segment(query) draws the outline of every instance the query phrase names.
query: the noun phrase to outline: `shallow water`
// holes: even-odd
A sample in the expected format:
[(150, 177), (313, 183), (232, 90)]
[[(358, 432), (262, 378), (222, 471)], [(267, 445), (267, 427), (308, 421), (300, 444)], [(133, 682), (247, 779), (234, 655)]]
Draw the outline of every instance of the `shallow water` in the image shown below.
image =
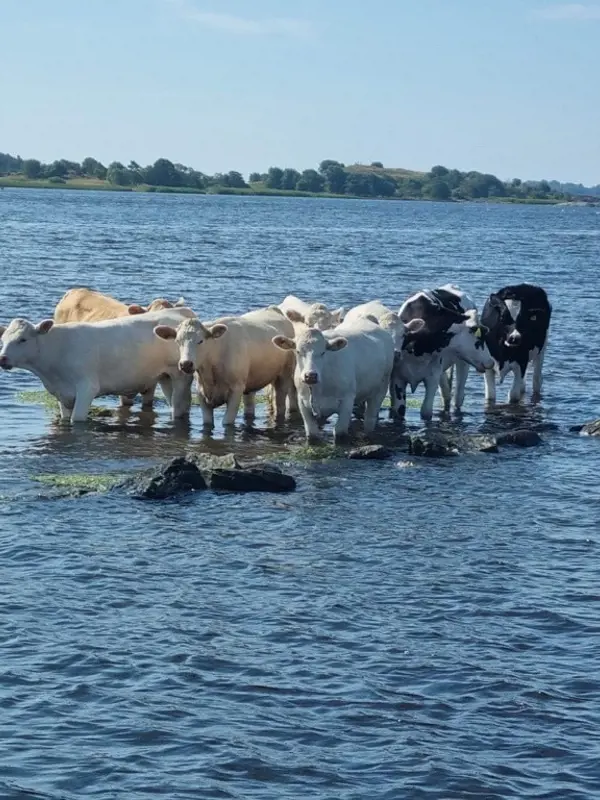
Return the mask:
[[(465, 416), (451, 423), (477, 432), (515, 423), (557, 424), (541, 448), (437, 462), (399, 458), (385, 463), (297, 462), (294, 447), (266, 434), (268, 422), (260, 408), (256, 434), (237, 431), (233, 442), (224, 441), (219, 423), (213, 439), (203, 438), (197, 407), (188, 430), (174, 430), (162, 405), (154, 415), (100, 418), (76, 432), (57, 425), (52, 409), (21, 401), (18, 392), (40, 388), (37, 380), (23, 371), (0, 375), (0, 599), (0, 798), (220, 798), (382, 800), (401, 798), (597, 798), (600, 789), (599, 442), (567, 433), (568, 425), (598, 416), (600, 214), (594, 209), (320, 200), (89, 193), (8, 189), (0, 193), (0, 233), (4, 316), (49, 317), (57, 300), (71, 285), (89, 285), (133, 302), (182, 294), (203, 317), (242, 311), (294, 294), (345, 306), (378, 296), (397, 307), (411, 290), (456, 281), (481, 303), (488, 292), (512, 281), (531, 280), (546, 286), (554, 306), (543, 404), (483, 414), (481, 377), (471, 375)], [(299, 490), (292, 496), (201, 495), (168, 504), (141, 503), (113, 493), (55, 500), (34, 477), (59, 473), (121, 473), (182, 452), (186, 448), (277, 455), (298, 478)], [(408, 427), (419, 427), (416, 409), (409, 409)]]

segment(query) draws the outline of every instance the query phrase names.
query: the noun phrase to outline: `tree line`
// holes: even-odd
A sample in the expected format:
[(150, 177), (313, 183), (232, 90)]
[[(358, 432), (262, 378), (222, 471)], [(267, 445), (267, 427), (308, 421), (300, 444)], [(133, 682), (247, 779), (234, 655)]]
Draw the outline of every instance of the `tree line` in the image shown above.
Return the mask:
[(569, 195), (559, 186), (544, 180), (538, 182), (517, 180), (503, 181), (494, 175), (475, 171), (463, 172), (438, 165), (426, 173), (404, 173), (400, 170), (386, 170), (381, 162), (372, 162), (370, 166), (350, 165), (331, 159), (322, 160), (317, 169), (307, 169), (301, 172), (293, 168), (270, 167), (266, 173), (252, 172), (247, 182), (239, 171), (209, 175), (184, 165), (162, 158), (145, 167), (132, 160), (126, 165), (115, 161), (106, 166), (92, 157), (85, 158), (81, 163), (62, 159), (47, 164), (35, 159), (24, 159), (0, 152), (0, 175), (22, 175), (29, 179), (43, 179), (56, 183), (66, 182), (69, 178), (95, 178), (119, 187), (133, 187), (143, 185), (154, 187), (188, 188), (199, 191), (214, 190), (265, 190), (309, 193), (409, 199), (464, 200), (499, 198), (530, 200), (555, 200), (568, 199)]

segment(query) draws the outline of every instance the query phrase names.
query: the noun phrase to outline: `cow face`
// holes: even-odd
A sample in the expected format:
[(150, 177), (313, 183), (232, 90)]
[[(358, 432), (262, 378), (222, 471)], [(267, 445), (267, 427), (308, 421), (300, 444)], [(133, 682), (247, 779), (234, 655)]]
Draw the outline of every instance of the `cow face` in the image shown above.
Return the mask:
[(36, 325), (26, 320), (18, 318), (12, 321), (7, 328), (0, 328), (2, 332), (0, 355), (0, 369), (10, 370), (16, 367), (26, 367), (35, 362), (39, 353), (39, 337), (48, 333), (52, 328), (54, 324), (52, 320), (45, 320)]
[(273, 343), (282, 350), (296, 350), (296, 371), (303, 383), (311, 388), (323, 382), (323, 369), (326, 353), (339, 351), (347, 346), (347, 339), (341, 336), (330, 339), (323, 336), (322, 332), (314, 328), (307, 328), (298, 334), (295, 340), (280, 335), (273, 338)]
[(481, 316), (482, 323), (488, 330), (492, 341), (497, 344), (510, 346), (509, 341), (516, 343), (514, 334), (516, 329), (515, 320), (511, 314), (506, 302), (497, 294), (494, 293), (489, 296), (484, 305)]
[(195, 317), (183, 321), (176, 329), (167, 325), (159, 325), (154, 328), (154, 333), (160, 338), (167, 339), (174, 339), (179, 349), (179, 369), (186, 374), (191, 374), (197, 370), (202, 356), (201, 347), (212, 340), (218, 339), (226, 333), (228, 329), (227, 325), (218, 323), (208, 327)]
[(452, 330), (453, 334), (451, 344), (458, 356), (482, 373), (494, 367), (494, 362), (486, 344), (486, 336), (489, 330), (477, 321), (477, 312), (467, 312), (468, 320)]

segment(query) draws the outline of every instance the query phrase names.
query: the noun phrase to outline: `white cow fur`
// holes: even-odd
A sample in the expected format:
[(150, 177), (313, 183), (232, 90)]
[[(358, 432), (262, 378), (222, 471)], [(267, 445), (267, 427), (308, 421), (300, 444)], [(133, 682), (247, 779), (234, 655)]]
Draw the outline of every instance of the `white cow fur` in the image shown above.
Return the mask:
[(389, 332), (393, 339), (397, 351), (401, 350), (405, 335), (409, 331), (416, 331), (423, 327), (425, 323), (421, 320), (413, 320), (407, 324), (403, 323), (396, 312), (386, 306), (379, 300), (373, 300), (353, 307), (347, 312), (344, 318), (344, 323), (353, 321), (361, 318), (370, 317), (374, 318), (381, 327)]
[(310, 327), (315, 327), (320, 330), (327, 330), (333, 328), (341, 322), (344, 317), (344, 308), (341, 307), (335, 310), (330, 310), (322, 303), (314, 303), (310, 304), (292, 295), (288, 295), (278, 307), (285, 315), (289, 311), (295, 312), (299, 316), (292, 321), (303, 323)]
[(405, 350), (397, 358), (390, 388), (392, 407), (392, 416), (404, 417), (406, 402), (406, 387), (410, 386), (413, 393), (421, 382), (425, 384), (425, 396), (420, 411), (422, 419), (431, 419), (433, 415), (433, 407), (436, 393), (445, 369), (461, 360), (473, 366), (482, 373), (493, 365), (493, 360), (486, 346), (482, 348), (476, 347), (477, 338), (472, 326), (472, 319), (449, 326), (448, 332), (453, 335), (446, 347), (431, 354), (416, 355)]
[(214, 409), (225, 403), (227, 407), (223, 421), (225, 425), (233, 425), (243, 396), (245, 418), (254, 418), (254, 393), (270, 384), (274, 387), (276, 416), (280, 418), (285, 415), (286, 398), (289, 398), (289, 409), (294, 411), (296, 403), (293, 381), (294, 358), (292, 353), (284, 353), (273, 344), (273, 337), (278, 335), (293, 336), (293, 326), (277, 307), (269, 307), (238, 316), (223, 317), (204, 325), (199, 319), (186, 320), (177, 327), (157, 326), (155, 333), (159, 337), (175, 340), (179, 354), (180, 368), (191, 373), (196, 372), (198, 381), (198, 395), (205, 427), (214, 427)]
[(364, 429), (366, 433), (372, 432), (376, 424), (381, 405), (387, 391), (394, 358), (394, 344), (391, 335), (369, 318), (358, 318), (348, 323), (344, 322), (335, 329), (322, 332), (315, 328), (296, 326), (296, 341), (282, 335), (274, 338), (274, 344), (286, 351), (293, 350), (297, 353), (294, 380), (298, 395), (298, 401), (308, 441), (320, 439), (319, 423), (334, 414), (338, 415), (334, 430), (336, 439), (348, 435), (354, 404), (365, 404)]
[(7, 328), (1, 328), (0, 366), (23, 368), (36, 374), (49, 392), (59, 400), (62, 419), (74, 422), (86, 421), (93, 398), (105, 395), (124, 395), (148, 392), (159, 382), (170, 404), (173, 419), (184, 416), (190, 411), (192, 376), (183, 375), (178, 368), (178, 351), (174, 343), (158, 340), (153, 329), (159, 324), (178, 324), (184, 319), (195, 315), (189, 308), (174, 308), (97, 322), (77, 322), (57, 324), (47, 319), (36, 326), (25, 319), (14, 319)]

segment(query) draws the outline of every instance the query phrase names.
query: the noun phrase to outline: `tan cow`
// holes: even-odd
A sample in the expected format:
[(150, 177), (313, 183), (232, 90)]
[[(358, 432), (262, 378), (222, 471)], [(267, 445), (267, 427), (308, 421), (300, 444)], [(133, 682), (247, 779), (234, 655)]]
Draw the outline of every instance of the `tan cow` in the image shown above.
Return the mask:
[(186, 305), (183, 297), (174, 303), (162, 298), (155, 299), (146, 307), (136, 304), (129, 305), (108, 296), (87, 288), (74, 288), (67, 291), (56, 306), (54, 313), (54, 321), (58, 323), (75, 322), (96, 322), (128, 315), (144, 313), (165, 308), (180, 307)]
[[(168, 308), (180, 307), (186, 305), (183, 297), (174, 303), (162, 298), (155, 299), (146, 307), (136, 304), (126, 304), (116, 299), (87, 288), (74, 288), (67, 291), (55, 308), (53, 318), (56, 323), (83, 322), (99, 322), (120, 317), (145, 313)], [(142, 394), (142, 409), (151, 411), (153, 404), (155, 387)], [(121, 407), (129, 407), (133, 405), (136, 396), (120, 396)]]
[(198, 318), (185, 320), (177, 326), (159, 325), (155, 328), (156, 335), (165, 339), (175, 339), (180, 351), (179, 369), (188, 375), (196, 371), (198, 382), (198, 395), (205, 427), (212, 428), (214, 424), (214, 408), (227, 404), (223, 425), (233, 425), (241, 402), (244, 398), (244, 414), (247, 419), (254, 418), (254, 393), (270, 384), (274, 388), (276, 417), (280, 419), (285, 415), (287, 398), (290, 412), (297, 406), (293, 377), (295, 358), (291, 351), (284, 352), (273, 344), (273, 338), (279, 335), (291, 337), (295, 334), (291, 322), (275, 307), (269, 307), (238, 316), (228, 316), (203, 324)]

